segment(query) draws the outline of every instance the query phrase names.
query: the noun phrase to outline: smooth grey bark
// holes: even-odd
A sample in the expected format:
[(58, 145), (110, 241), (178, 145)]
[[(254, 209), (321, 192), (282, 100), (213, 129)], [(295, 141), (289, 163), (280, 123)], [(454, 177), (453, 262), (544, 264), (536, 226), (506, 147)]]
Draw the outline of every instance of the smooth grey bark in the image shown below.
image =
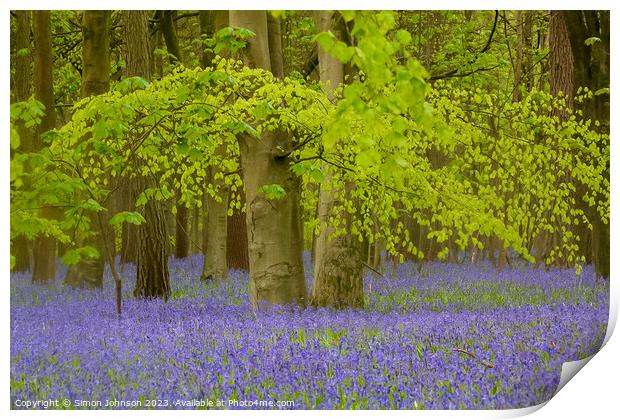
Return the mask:
[(221, 280), (226, 278), (228, 269), (226, 257), (227, 243), (227, 220), (228, 198), (228, 188), (222, 183), (218, 186), (219, 190), (219, 200), (205, 193), (205, 199), (204, 199), (206, 215), (205, 221), (206, 223), (203, 243), (204, 255), (204, 262), (201, 276), (201, 280), (205, 281), (212, 280)]
[[(302, 264), (303, 236), (300, 203), (300, 179), (289, 170), (291, 159), (289, 155), (283, 154), (279, 150), (289, 150), (292, 146), (292, 138), (290, 133), (278, 131), (264, 132), (259, 139), (247, 134), (239, 135), (241, 161), (247, 204), (246, 216), (250, 275), (249, 290), (250, 298), (254, 306), (258, 306), (265, 302), (271, 304), (294, 303), (306, 305), (306, 291)], [(267, 15), (265, 11), (230, 11), (230, 26), (248, 28), (257, 35), (250, 39), (244, 53), (244, 62), (249, 66), (271, 70), (271, 60), (268, 39)], [(261, 187), (270, 184), (279, 184), (287, 192), (284, 198), (269, 201), (261, 192)]]
[[(274, 17), (271, 13), (267, 13), (268, 31), (268, 41), (270, 52), (270, 63), (272, 72), (276, 77), (281, 78), (284, 76), (284, 71), (282, 49), (281, 19)], [(280, 53), (273, 53), (276, 51), (280, 51)]]
[[(355, 187), (349, 183), (338, 190), (332, 182), (333, 178), (332, 168), (324, 167), (325, 179), (320, 186), (318, 206), (318, 218), (321, 224), (321, 230), (315, 242), (314, 277), (311, 300), (312, 305), (329, 306), (338, 308), (363, 306), (363, 275), (364, 245), (356, 236), (351, 234), (351, 215), (342, 209), (340, 196), (346, 196)], [(319, 69), (320, 81), (329, 96), (333, 96), (333, 91), (344, 83), (344, 65), (319, 46)], [(317, 27), (320, 32), (331, 30), (339, 39), (344, 39), (343, 34), (344, 23), (337, 14), (327, 11), (318, 11), (316, 15)], [(331, 220), (337, 218), (344, 222), (345, 233), (335, 235)]]
[[(203, 250), (204, 258), (201, 280), (226, 279), (228, 270), (227, 261), (227, 215), (229, 198), (228, 189), (223, 178), (216, 178), (214, 171), (210, 169), (208, 177), (209, 182), (220, 192), (218, 198), (205, 194), (203, 202), (204, 206)], [(216, 32), (224, 27), (228, 26), (228, 11), (200, 11), (200, 17), (201, 33), (212, 38)], [(204, 52), (202, 59), (203, 68), (211, 67), (214, 56), (212, 53)], [(227, 153), (225, 145), (221, 145), (214, 152), (223, 159)]]

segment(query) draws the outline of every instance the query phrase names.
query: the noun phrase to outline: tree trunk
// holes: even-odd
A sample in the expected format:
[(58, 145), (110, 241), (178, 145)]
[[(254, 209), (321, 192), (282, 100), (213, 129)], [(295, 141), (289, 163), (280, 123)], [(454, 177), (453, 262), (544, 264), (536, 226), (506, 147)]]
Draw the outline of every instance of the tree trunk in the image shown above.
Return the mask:
[(514, 65), (514, 77), (513, 100), (515, 102), (521, 101), (521, 87), (522, 71), (524, 42), (523, 31), (523, 19), (521, 11), (517, 10), (515, 13), (515, 21), (517, 36), (517, 42), (516, 55)]
[(533, 12), (526, 9), (523, 13), (522, 47), (523, 60), (522, 65), (522, 74), (521, 78), (527, 92), (531, 91), (533, 82), (532, 71), (532, 30)]
[[(566, 104), (569, 110), (574, 110), (574, 96), (576, 92), (574, 76), (574, 70), (575, 64), (567, 28), (561, 11), (551, 11), (550, 20), (550, 72), (549, 81), (551, 95), (561, 95), (566, 97)], [(572, 232), (579, 237), (579, 250), (586, 258), (587, 263), (592, 263), (592, 257), (590, 241), (591, 233), (587, 225), (581, 221)], [(585, 193), (585, 186), (576, 180), (572, 180), (577, 184), (574, 194), (577, 207), (582, 210), (584, 214), (588, 214), (588, 206), (582, 199)], [(552, 113), (564, 122), (569, 118), (571, 112), (555, 108)], [(552, 235), (545, 243), (551, 248), (561, 244), (561, 238), (559, 243), (553, 243), (556, 235)], [(550, 250), (544, 250), (546, 255)], [(545, 235), (544, 231), (538, 235)]]
[(268, 32), (268, 39), (269, 49), (271, 53), (270, 56), (271, 71), (275, 77), (282, 78), (284, 74), (283, 69), (283, 57), (281, 53), (272, 53), (275, 51), (282, 51), (281, 19), (274, 17), (271, 13), (267, 12)]
[[(275, 156), (276, 147), (284, 141), (291, 143), (287, 133), (277, 132), (269, 132), (262, 135), (259, 140), (248, 135), (240, 136), (240, 145), (247, 202), (246, 218), (248, 242), (250, 277), (249, 291), (252, 301), (255, 305), (262, 301), (273, 303), (297, 303), (305, 306), (306, 296), (302, 257), (303, 243), (300, 202), (300, 179), (289, 170), (290, 159)], [(260, 192), (261, 187), (270, 184), (277, 184), (283, 187), (287, 195), (281, 199), (269, 200)]]
[[(162, 78), (164, 74), (164, 59), (161, 54), (151, 54), (151, 77), (154, 81)], [(157, 27), (157, 29), (150, 32), (149, 42), (150, 44), (150, 52), (154, 52), (156, 50), (161, 50), (164, 46), (165, 42), (163, 38), (161, 27)], [(155, 17), (157, 17), (157, 13), (156, 11)]]
[[(227, 26), (229, 22), (229, 12), (226, 10), (203, 10), (199, 12), (200, 33), (212, 38), (217, 31)], [(211, 66), (215, 54), (211, 51), (206, 51), (202, 48), (201, 64), (204, 69)]]
[(227, 276), (227, 260), (226, 256), (227, 246), (227, 220), (228, 198), (228, 190), (225, 184), (221, 182), (218, 187), (220, 192), (217, 200), (206, 193), (204, 201), (206, 214), (203, 245), (204, 255), (204, 261), (201, 280), (205, 281), (210, 280), (224, 280)]
[[(332, 176), (331, 168), (325, 167), (325, 179), (320, 186), (318, 208), (318, 216), (321, 226), (321, 230), (315, 242), (314, 278), (311, 301), (313, 305), (330, 306), (338, 308), (363, 306), (363, 267), (364, 253), (363, 244), (356, 236), (351, 234), (351, 215), (345, 211), (341, 214), (334, 214), (339, 205), (338, 194), (347, 194), (354, 188), (351, 184), (346, 186), (343, 191), (338, 191), (331, 183)], [(319, 73), (321, 83), (329, 95), (344, 82), (344, 67), (341, 62), (319, 47)], [(330, 30), (340, 39), (345, 39), (343, 35), (344, 23), (337, 13), (325, 11), (318, 11), (316, 17), (318, 30), (322, 32)], [(344, 223), (346, 233), (333, 237), (334, 229), (330, 224), (330, 218), (340, 218)]]
[[(82, 23), (83, 42), (82, 81), (81, 91), (83, 97), (102, 94), (108, 91), (110, 79), (109, 40), (109, 32), (110, 11), (84, 11)], [(102, 254), (96, 259), (81, 260), (77, 265), (69, 266), (64, 282), (73, 287), (94, 287), (99, 288), (103, 286), (103, 279), (105, 259), (103, 254), (105, 249), (113, 250), (113, 229), (107, 228), (103, 233), (97, 224), (90, 227), (94, 231), (94, 235), (86, 239), (82, 245), (92, 246)], [(92, 221), (97, 220), (97, 215), (92, 212), (88, 215)], [(104, 221), (108, 221), (109, 215), (106, 210), (102, 215)], [(104, 247), (104, 241), (108, 241), (108, 247)]]
[[(33, 11), (35, 50), (35, 96), (45, 107), (45, 113), (37, 130), (33, 150), (40, 150), (43, 146), (41, 135), (46, 131), (55, 128), (55, 108), (53, 90), (53, 61), (49, 11)], [(34, 244), (32, 282), (47, 282), (55, 279), (56, 240), (50, 237), (44, 236), (36, 239)], [(56, 211), (50, 207), (44, 207), (40, 212), (40, 217), (51, 219), (56, 218)]]
[[(149, 80), (151, 75), (150, 56), (148, 38), (144, 39), (148, 31), (148, 11), (125, 11), (123, 15), (124, 31), (126, 46), (125, 56), (126, 66), (125, 72), (127, 77), (139, 76)], [(132, 263), (138, 263), (138, 251), (142, 244), (138, 241), (140, 227), (132, 224), (124, 223), (122, 229), (121, 264)], [(135, 202), (139, 193), (138, 182), (135, 178), (124, 177), (122, 192), (127, 210), (132, 212), (135, 208)]]
[[(123, 223), (121, 230), (121, 240), (120, 263), (122, 265), (130, 263), (137, 264), (137, 253), (139, 246), (137, 240), (138, 230), (138, 226), (128, 223)], [(123, 207), (125, 210), (132, 211), (135, 209), (135, 202), (137, 198), (135, 179), (131, 179), (127, 177), (123, 177), (123, 184), (119, 192), (122, 198), (123, 203)]]
[[(201, 280), (223, 279), (227, 278), (227, 248), (228, 244), (227, 233), (228, 189), (223, 179), (215, 179), (213, 170), (209, 172), (209, 182), (213, 184), (219, 193), (217, 199), (205, 193), (204, 202), (204, 216), (203, 249), (204, 259)], [(228, 11), (202, 11), (200, 15), (201, 33), (212, 38), (219, 29), (228, 25)], [(212, 53), (205, 53), (202, 58), (202, 64), (204, 68), (209, 67), (214, 57)], [(217, 155), (224, 158), (226, 153), (226, 147), (222, 145), (215, 150)], [(238, 246), (242, 244), (232, 244)]]
[(98, 95), (108, 91), (110, 82), (110, 61), (109, 56), (110, 44), (109, 33), (110, 11), (98, 11), (88, 10), (84, 11), (82, 23), (83, 43), (82, 84), (81, 89), (82, 97), (87, 97), (93, 95)]
[(176, 227), (175, 231), (176, 235), (175, 242), (175, 258), (186, 258), (189, 254), (189, 209), (177, 200)]
[[(246, 219), (249, 255), (250, 280), (249, 285), (250, 299), (255, 307), (264, 302), (273, 304), (286, 303), (306, 304), (306, 291), (302, 263), (303, 241), (300, 201), (300, 179), (289, 170), (291, 160), (289, 156), (283, 156), (277, 151), (281, 148), (288, 149), (292, 148), (292, 138), (289, 133), (274, 131), (262, 133), (260, 140), (246, 134), (239, 136), (241, 160), (247, 203)], [(265, 11), (230, 11), (230, 22), (232, 26), (247, 28), (257, 35), (250, 40), (244, 54), (246, 65), (271, 70), (271, 62), (268, 41), (267, 16)], [(286, 194), (282, 199), (268, 200), (261, 191), (262, 186), (276, 183), (285, 189)], [(272, 52), (281, 54), (280, 50)]]
[[(557, 95), (561, 94), (567, 96), (567, 106), (572, 109), (574, 104), (574, 93), (575, 93), (573, 69), (575, 65), (567, 28), (563, 18), (561, 11), (551, 11), (550, 24), (550, 94)], [(562, 113), (561, 117), (567, 118), (566, 113)]]
[[(158, 11), (158, 15), (160, 20), (160, 25), (169, 56), (170, 63), (174, 65), (183, 62), (176, 29), (176, 24), (174, 19), (176, 15), (176, 11)], [(186, 258), (189, 254), (189, 237), (188, 233), (189, 209), (177, 200), (176, 205), (177, 213), (176, 211), (175, 230), (176, 234), (175, 247), (175, 254), (176, 258)]]
[(190, 254), (193, 255), (197, 254), (201, 252), (202, 245), (200, 245), (200, 228), (201, 212), (201, 208), (196, 206), (192, 210), (191, 233), (191, 237)]
[[(147, 298), (156, 297), (167, 299), (170, 291), (168, 265), (167, 228), (161, 203), (154, 199), (149, 199), (145, 205), (142, 212), (146, 222), (138, 226), (137, 233), (137, 278), (134, 296)], [(124, 25), (127, 59), (127, 76), (140, 76), (146, 79), (150, 79), (150, 60), (148, 22), (148, 15), (146, 11), (124, 11)], [(154, 186), (154, 181), (143, 176), (138, 176), (136, 180), (137, 191), (143, 191), (147, 188)]]
[(228, 268), (239, 269), (249, 271), (248, 239), (247, 234), (246, 213), (241, 210), (246, 204), (245, 195), (242, 189), (239, 193), (240, 209), (234, 209), (232, 215), (227, 217), (227, 243), (226, 258)]
[[(16, 17), (15, 52), (13, 82), (14, 102), (26, 101), (30, 97), (31, 91), (31, 56), (30, 33), (31, 29), (30, 22), (30, 12), (21, 10), (14, 11)], [(15, 265), (12, 269), (17, 272), (29, 271), (30, 267), (30, 248), (33, 243), (21, 234), (12, 240), (12, 253), (15, 257)], [(27, 153), (31, 151), (32, 147), (32, 132), (22, 124), (17, 127), (20, 137), (20, 146), (17, 153)], [(28, 50), (29, 54), (22, 54), (23, 50)]]
[[(311, 299), (312, 305), (327, 306), (336, 308), (357, 307), (363, 307), (363, 270), (364, 250), (363, 244), (356, 236), (349, 233), (333, 236), (334, 230), (329, 224), (329, 218), (334, 216), (334, 209), (340, 204), (334, 190), (323, 187), (328, 184), (330, 176), (326, 176), (320, 191), (318, 216), (322, 226), (316, 241), (316, 248), (314, 264), (314, 280)], [(351, 232), (351, 216), (343, 213), (344, 228), (347, 232)]]
[[(562, 11), (562, 16), (567, 30), (574, 62), (573, 74), (574, 80), (574, 89), (585, 86), (595, 92), (601, 89), (610, 87), (610, 40), (609, 11), (589, 11)], [(610, 278), (610, 227), (608, 217), (602, 217), (595, 206), (587, 209), (586, 215), (592, 226), (592, 249), (593, 259), (598, 277)], [(584, 118), (599, 121), (601, 126), (594, 128), (603, 133), (609, 133), (609, 106), (610, 98), (609, 93), (599, 93), (591, 100), (586, 101), (580, 105), (584, 113)], [(585, 40), (592, 37), (596, 37), (601, 40), (591, 45), (585, 45)], [(608, 165), (602, 176), (609, 182), (610, 170)], [(603, 149), (609, 145), (601, 143), (598, 148)]]
[[(163, 213), (159, 202), (151, 200), (145, 204), (143, 213), (146, 223), (139, 225), (138, 234), (139, 241), (136, 286), (133, 296), (143, 298), (161, 298), (168, 299), (170, 292), (168, 265), (168, 257), (165, 244), (167, 239), (165, 222)], [(146, 188), (146, 182), (142, 185)]]
[(165, 42), (167, 50), (170, 55), (170, 61), (172, 65), (183, 61), (182, 58), (177, 35), (175, 22), (174, 18), (176, 14), (176, 11), (158, 11), (158, 15), (160, 20), (160, 25)]

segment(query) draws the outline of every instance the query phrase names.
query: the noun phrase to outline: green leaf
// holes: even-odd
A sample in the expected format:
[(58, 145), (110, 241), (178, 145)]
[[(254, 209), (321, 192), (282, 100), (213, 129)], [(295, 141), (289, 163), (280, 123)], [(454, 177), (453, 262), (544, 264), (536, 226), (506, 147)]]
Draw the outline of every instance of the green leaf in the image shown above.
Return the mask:
[(408, 163), (407, 160), (399, 156), (394, 157), (394, 159), (397, 164), (403, 168), (404, 168), (408, 167)]
[(356, 11), (348, 10), (341, 10), (340, 13), (345, 21), (345, 22), (349, 22), (355, 19), (356, 13)]
[(337, 40), (334, 34), (330, 32), (321, 32), (314, 37), (314, 41), (318, 43), (324, 50), (329, 51)]
[(99, 212), (103, 210), (105, 210), (105, 208), (98, 203), (98, 202), (91, 198), (90, 198), (80, 205), (80, 207), (86, 210), (97, 212)]
[(398, 30), (396, 33), (396, 38), (400, 44), (404, 45), (408, 45), (410, 44), (412, 39), (411, 35), (408, 31), (404, 30)]
[(355, 47), (348, 47), (344, 42), (338, 41), (333, 46), (328, 52), (340, 61), (340, 62), (344, 63), (348, 63), (354, 55), (355, 51)]
[(125, 94), (132, 92), (132, 91), (145, 89), (149, 86), (149, 82), (143, 78), (138, 76), (133, 76), (135, 77), (130, 77), (123, 80), (116, 85), (115, 89)]
[(30, 50), (27, 48), (22, 48), (16, 52), (16, 57), (25, 57), (29, 55), (30, 55)]
[(286, 192), (282, 186), (278, 184), (267, 184), (262, 186), (258, 191), (263, 194), (267, 200), (274, 200), (281, 199), (286, 196)]
[(300, 162), (291, 166), (291, 171), (297, 175), (300, 176), (307, 174), (314, 182), (319, 183), (324, 180), (324, 175), (322, 169), (317, 165), (310, 163), (304, 162)]
[(81, 261), (81, 256), (78, 251), (79, 250), (68, 250), (61, 258), (61, 262), (66, 265), (69, 266), (77, 264)]
[(15, 150), (15, 149), (19, 148), (20, 144), (20, 138), (19, 133), (15, 127), (11, 126), (10, 133), (10, 145), (11, 149)]
[(148, 198), (149, 198), (145, 192), (141, 192), (143, 193), (140, 193), (136, 200), (135, 205), (137, 207), (143, 206), (144, 205), (148, 202)]
[(187, 86), (180, 86), (176, 91), (175, 104), (180, 104), (186, 101), (188, 98), (190, 94), (190, 88)]
[(191, 161), (195, 163), (199, 162), (204, 159), (203, 154), (200, 150), (195, 148), (191, 148), (188, 153), (188, 157)]
[(61, 258), (61, 260), (64, 264), (68, 266), (77, 264), (83, 259), (95, 259), (99, 258), (100, 254), (94, 247), (90, 246), (86, 246), (84, 247), (78, 248), (67, 251)]
[(136, 212), (123, 211), (116, 214), (109, 220), (109, 224), (114, 226), (123, 223), (130, 223), (135, 225), (139, 225), (145, 223), (145, 219), (141, 214)]
[(356, 159), (356, 163), (362, 167), (367, 168), (372, 166), (381, 160), (381, 156), (379, 152), (375, 150), (371, 149), (367, 149), (357, 154)]
[(93, 126), (93, 139), (95, 140), (99, 140), (104, 139), (108, 137), (109, 133), (107, 126), (104, 120), (98, 120)]
[(598, 42), (602, 42), (600, 38), (596, 37), (590, 37), (585, 40), (584, 43), (587, 46), (591, 46)]

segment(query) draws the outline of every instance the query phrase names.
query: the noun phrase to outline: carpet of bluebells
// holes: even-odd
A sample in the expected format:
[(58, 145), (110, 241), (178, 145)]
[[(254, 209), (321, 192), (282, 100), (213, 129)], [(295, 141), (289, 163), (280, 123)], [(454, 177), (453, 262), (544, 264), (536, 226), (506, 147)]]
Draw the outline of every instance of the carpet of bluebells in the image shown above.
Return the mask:
[[(171, 261), (172, 298), (168, 301), (132, 299), (134, 267), (124, 267), (124, 313), (120, 320), (115, 313), (113, 285), (109, 275), (103, 290), (74, 290), (63, 287), (61, 279), (48, 286), (31, 285), (27, 272), (11, 275), (11, 403), (17, 409), (16, 401), (53, 399), (117, 401), (158, 401), (170, 408), (197, 407), (191, 401), (294, 401), (286, 408), (341, 408), (500, 409), (533, 406), (551, 398), (559, 381), (562, 363), (591, 355), (598, 350), (605, 335), (609, 304), (608, 281), (597, 281), (589, 266), (578, 276), (573, 269), (548, 269), (521, 266), (498, 272), (489, 264), (463, 265), (445, 263), (403, 264), (382, 276), (369, 272), (365, 278), (366, 309), (341, 311), (276, 307), (254, 312), (246, 296), (248, 273), (232, 270), (226, 282), (203, 283), (199, 281), (201, 257)], [(306, 255), (306, 277), (311, 288), (311, 269)]]

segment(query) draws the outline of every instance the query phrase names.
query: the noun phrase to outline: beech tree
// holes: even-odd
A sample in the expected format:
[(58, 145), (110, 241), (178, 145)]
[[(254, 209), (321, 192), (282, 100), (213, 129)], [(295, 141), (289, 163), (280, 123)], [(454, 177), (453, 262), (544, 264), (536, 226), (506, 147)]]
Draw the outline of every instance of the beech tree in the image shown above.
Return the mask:
[[(108, 92), (110, 80), (109, 39), (109, 31), (110, 11), (84, 11), (82, 21), (83, 44), (82, 77), (81, 91), (83, 98)], [(85, 286), (102, 287), (105, 261), (102, 254), (96, 259), (82, 259), (78, 264), (70, 266), (65, 279), (65, 283), (74, 287)], [(106, 227), (105, 231), (96, 228), (93, 235), (84, 239), (82, 246), (90, 246), (101, 251), (105, 246), (114, 249), (113, 230)], [(99, 216), (91, 213), (86, 216), (94, 220)]]
[[(228, 224), (229, 188), (222, 175), (210, 169), (207, 175), (209, 182), (218, 193), (213, 196), (205, 192), (203, 201), (204, 211), (203, 246), (204, 262), (200, 280), (226, 279), (228, 270), (227, 251), (228, 240)], [(215, 41), (217, 32), (229, 25), (228, 11), (205, 11), (201, 17), (201, 32)], [(210, 49), (203, 57), (203, 67), (213, 66), (214, 50)], [(216, 151), (216, 156), (221, 159), (225, 158), (227, 151), (226, 145), (222, 144)], [(243, 237), (241, 241), (248, 241)], [(225, 54), (222, 50), (219, 54)], [(242, 234), (245, 236), (245, 229)]]
[[(292, 134), (281, 130), (265, 131), (257, 136), (244, 133), (239, 135), (241, 162), (245, 191), (250, 280), (249, 288), (252, 301), (256, 304), (262, 301), (273, 303), (295, 303), (306, 305), (306, 292), (302, 264), (303, 236), (300, 207), (300, 179), (288, 169), (291, 162)], [(281, 54), (281, 51), (270, 51), (267, 16), (266, 11), (230, 11), (230, 25), (248, 29), (256, 35), (248, 41), (244, 54), (244, 60), (247, 66), (271, 70), (271, 54)], [(272, 185), (277, 185), (283, 189), (284, 196), (276, 201), (271, 199), (264, 193)]]
[[(14, 68), (14, 72), (12, 76), (12, 85), (13, 89), (12, 102), (18, 102), (25, 101), (30, 97), (32, 89), (32, 48), (30, 39), (31, 27), (30, 11), (16, 10), (15, 51)], [(13, 240), (13, 245), (15, 260), (14, 271), (26, 271), (30, 269), (30, 250), (32, 243), (24, 235), (20, 235)], [(26, 153), (30, 152), (32, 147), (30, 138), (33, 133), (22, 124), (19, 124), (18, 129), (21, 140), (21, 146), (15, 153)]]
[[(584, 117), (591, 120), (594, 129), (602, 133), (608, 130), (609, 118), (610, 31), (609, 11), (561, 11), (570, 42), (573, 67), (571, 73), (565, 76), (573, 78), (571, 98), (591, 90), (594, 95), (582, 99), (577, 107), (582, 110)], [(589, 198), (584, 198), (587, 204), (587, 213), (588, 219), (592, 226), (592, 236), (591, 247), (593, 260), (598, 275), (607, 278), (610, 273), (610, 258), (609, 249), (610, 233), (609, 212), (594, 203)], [(596, 145), (602, 152), (609, 149), (609, 139), (603, 136)], [(609, 159), (602, 175), (605, 182), (604, 188), (609, 188)], [(583, 186), (579, 191), (584, 192)], [(597, 120), (599, 125), (594, 125)], [(581, 197), (587, 197), (586, 193)]]
[[(35, 135), (33, 149), (38, 150), (43, 147), (42, 135), (47, 131), (55, 128), (56, 118), (53, 88), (53, 67), (52, 46), (50, 28), (50, 11), (33, 11), (33, 26), (35, 50), (34, 61), (35, 74), (34, 81), (34, 90), (36, 98), (40, 101), (44, 108), (45, 115), (41, 118), (41, 122)], [(37, 238), (34, 243), (32, 277), (33, 282), (47, 282), (55, 278), (56, 240), (52, 237), (44, 235)], [(58, 216), (58, 212), (54, 207), (44, 206), (41, 210), (41, 218), (52, 219)]]
[[(356, 186), (350, 182), (333, 182), (335, 177), (343, 178), (342, 169), (324, 167), (325, 178), (320, 185), (317, 214), (320, 225), (320, 231), (315, 243), (314, 278), (311, 300), (313, 304), (338, 307), (363, 306), (363, 243), (351, 231), (352, 218), (348, 212), (342, 210), (342, 201), (351, 199), (351, 192)], [(331, 101), (338, 97), (336, 93), (344, 82), (344, 64), (320, 46), (318, 55), (320, 81)], [(332, 32), (339, 42), (346, 41), (346, 24), (340, 14), (326, 11), (317, 11), (316, 16), (318, 32)], [(338, 229), (333, 227), (338, 221)]]

